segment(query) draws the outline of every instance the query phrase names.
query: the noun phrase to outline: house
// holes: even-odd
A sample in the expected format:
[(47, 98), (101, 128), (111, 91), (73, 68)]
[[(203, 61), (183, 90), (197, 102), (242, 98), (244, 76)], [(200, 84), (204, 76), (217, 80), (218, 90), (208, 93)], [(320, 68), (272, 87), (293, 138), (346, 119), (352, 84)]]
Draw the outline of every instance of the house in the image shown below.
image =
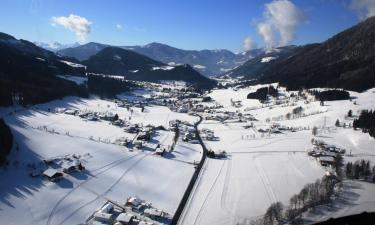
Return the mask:
[(50, 168), (46, 170), (43, 173), (43, 175), (49, 179), (50, 181), (54, 181), (59, 179), (59, 178), (63, 176), (63, 173), (55, 169)]
[(112, 124), (116, 126), (120, 127), (124, 126), (125, 122), (123, 120), (119, 119), (112, 122)]
[(112, 221), (112, 219), (113, 215), (108, 213), (100, 212), (101, 211), (97, 212), (93, 215), (94, 220), (97, 221), (104, 223), (111, 223)]
[(135, 197), (130, 197), (127, 201), (126, 205), (128, 206), (135, 207), (140, 206), (138, 205), (142, 204), (142, 202), (139, 198)]
[(143, 214), (148, 217), (152, 219), (159, 219), (164, 217), (164, 212), (160, 210), (153, 208), (149, 208), (145, 209)]
[(124, 225), (129, 225), (131, 222), (132, 224), (132, 222), (135, 217), (134, 215), (127, 213), (121, 213), (121, 215), (120, 213), (116, 219), (117, 222), (119, 222)]
[(135, 147), (135, 148), (140, 149), (144, 146), (143, 145), (142, 141), (138, 140), (134, 141), (133, 143)]
[(157, 148), (155, 151), (155, 155), (158, 155), (163, 156), (165, 152), (165, 149)]
[(124, 205), (131, 207), (133, 211), (138, 212), (142, 212), (142, 211), (145, 207), (146, 206), (142, 200), (137, 198), (138, 197), (131, 197), (126, 201), (128, 202)]
[(65, 114), (72, 115), (77, 115), (75, 114), (79, 111), (70, 109), (68, 110), (67, 111), (66, 109)]
[(143, 221), (139, 221), (138, 225), (154, 225), (154, 223)]
[(322, 166), (325, 166), (333, 164), (335, 161), (334, 157), (330, 156), (320, 156), (319, 158), (318, 156), (318, 161), (320, 162)]
[(76, 170), (82, 170), (85, 168), (82, 165), (81, 161), (77, 159), (74, 159), (70, 161), (65, 160), (61, 165), (61, 167), (63, 170), (63, 172), (67, 173), (72, 172)]
[(151, 139), (151, 132), (140, 132), (137, 137), (137, 140), (142, 140), (147, 141)]

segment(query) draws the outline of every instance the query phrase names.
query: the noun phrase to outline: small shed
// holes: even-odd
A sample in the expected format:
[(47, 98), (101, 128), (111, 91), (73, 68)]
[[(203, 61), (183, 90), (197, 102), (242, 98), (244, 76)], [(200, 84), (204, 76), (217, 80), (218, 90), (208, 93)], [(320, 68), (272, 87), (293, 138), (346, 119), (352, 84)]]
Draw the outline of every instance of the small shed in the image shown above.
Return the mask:
[(43, 175), (49, 179), (51, 181), (57, 180), (59, 178), (63, 176), (63, 173), (55, 169), (50, 168), (46, 170), (43, 173)]

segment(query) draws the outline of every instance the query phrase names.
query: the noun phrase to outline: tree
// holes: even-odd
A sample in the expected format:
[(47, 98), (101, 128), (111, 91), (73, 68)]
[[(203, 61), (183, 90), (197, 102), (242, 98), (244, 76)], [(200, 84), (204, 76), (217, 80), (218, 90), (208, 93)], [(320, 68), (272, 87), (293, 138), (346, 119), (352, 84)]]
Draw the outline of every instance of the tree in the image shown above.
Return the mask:
[(352, 114), (352, 110), (349, 110), (348, 113), (348, 117), (352, 117), (353, 115)]
[(271, 205), (267, 210), (264, 216), (264, 220), (265, 224), (270, 224), (270, 225), (274, 224), (275, 220), (276, 221), (278, 225), (279, 223), (282, 219), (283, 212), (283, 208), (284, 208), (282, 203), (281, 202), (277, 202), (272, 204)]
[(298, 198), (302, 203), (302, 208), (306, 207), (305, 206), (305, 203), (307, 199), (308, 195), (308, 187), (305, 185), (303, 189), (300, 192), (298, 196)]
[(10, 152), (12, 148), (13, 144), (13, 137), (12, 133), (10, 129), (2, 118), (0, 118), (0, 165), (6, 162), (6, 157)]
[(335, 123), (335, 126), (338, 127), (340, 126), (340, 122), (338, 118)]
[(318, 133), (318, 129), (315, 125), (312, 130), (312, 135), (316, 136)]

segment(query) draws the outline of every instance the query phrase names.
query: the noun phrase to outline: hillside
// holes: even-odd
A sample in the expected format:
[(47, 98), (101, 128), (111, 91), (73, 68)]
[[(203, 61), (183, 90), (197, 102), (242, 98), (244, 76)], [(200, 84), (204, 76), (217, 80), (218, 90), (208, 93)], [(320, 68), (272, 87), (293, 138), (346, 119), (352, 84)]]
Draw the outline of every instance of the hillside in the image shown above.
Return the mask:
[(200, 73), (194, 70), (191, 66), (187, 65), (169, 66), (165, 64), (129, 50), (113, 47), (107, 47), (94, 56), (90, 57), (90, 59), (83, 62), (87, 67), (87, 72), (116, 75), (120, 75), (132, 80), (152, 81), (169, 80), (180, 80), (195, 84), (202, 86), (211, 86), (215, 84), (214, 81), (201, 75)]
[(224, 74), (231, 77), (242, 77), (245, 79), (252, 79), (256, 78), (264, 73), (267, 69), (269, 67), (277, 62), (285, 59), (298, 51), (299, 48), (295, 46), (286, 46), (284, 47), (279, 47), (265, 52), (247, 61), (242, 65)]
[(0, 106), (7, 106), (12, 104), (12, 94), (19, 93), (23, 96), (22, 104), (33, 104), (48, 101), (68, 95), (85, 95), (85, 91), (81, 88), (72, 82), (61, 79), (55, 76), (63, 74), (83, 75), (85, 70), (81, 67), (73, 67), (64, 62), (68, 59), (57, 57), (51, 52), (38, 47), (32, 43), (24, 40), (18, 40), (11, 36), (0, 32)]
[(343, 88), (349, 90), (362, 91), (375, 86), (375, 17), (372, 17), (334, 36), (321, 44), (308, 45), (304, 46), (295, 54), (283, 60), (277, 61), (266, 70), (263, 75), (257, 74), (259, 79), (262, 83), (277, 81), (291, 89), (298, 89), (302, 87), (317, 87), (322, 86)]

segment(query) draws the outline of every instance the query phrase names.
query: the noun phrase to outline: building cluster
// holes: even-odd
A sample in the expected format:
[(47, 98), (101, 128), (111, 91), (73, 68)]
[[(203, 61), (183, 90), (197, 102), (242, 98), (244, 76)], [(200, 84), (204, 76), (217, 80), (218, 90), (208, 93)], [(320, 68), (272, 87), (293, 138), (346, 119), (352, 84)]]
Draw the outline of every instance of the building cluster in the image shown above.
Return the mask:
[(98, 210), (96, 211), (87, 219), (86, 224), (89, 225), (158, 225), (166, 222), (170, 222), (170, 215), (162, 210), (156, 208), (152, 206), (152, 204), (145, 201), (136, 197), (129, 197), (126, 202), (121, 204), (108, 201)]
[(308, 151), (308, 155), (315, 157), (322, 166), (334, 166), (338, 154), (345, 154), (345, 149), (339, 148), (334, 145), (327, 144), (322, 140), (312, 139), (312, 143), (313, 145), (312, 149)]
[(78, 171), (78, 172), (84, 170), (85, 168), (83, 165), (83, 160), (81, 156), (79, 155), (65, 155), (67, 156), (55, 157), (47, 159), (44, 159), (42, 164), (32, 170), (29, 175), (33, 177), (37, 177), (42, 176), (49, 180), (54, 182), (57, 181), (66, 174), (69, 174)]

